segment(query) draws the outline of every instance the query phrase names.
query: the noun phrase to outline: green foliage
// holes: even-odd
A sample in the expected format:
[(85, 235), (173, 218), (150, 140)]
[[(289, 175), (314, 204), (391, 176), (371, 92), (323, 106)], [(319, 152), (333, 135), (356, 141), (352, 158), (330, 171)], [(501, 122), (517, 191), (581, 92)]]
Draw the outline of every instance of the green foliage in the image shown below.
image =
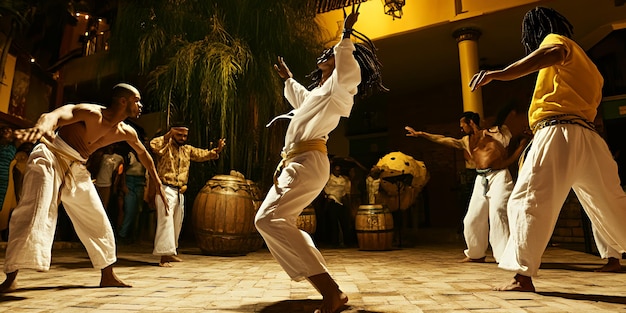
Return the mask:
[(283, 56), (297, 79), (307, 84), (305, 76), (315, 67), (314, 58), (322, 49), (328, 34), (323, 34), (315, 21), (315, 0), (284, 0), (270, 1), (248, 0), (211, 1), (205, 0), (120, 0), (111, 40), (111, 54), (125, 75), (144, 74), (149, 82), (148, 92), (159, 110), (168, 114), (168, 120), (184, 120), (191, 125), (190, 136), (193, 144), (204, 147), (222, 137), (227, 138), (227, 147), (220, 160), (218, 172), (234, 169), (254, 180), (269, 179), (283, 143), (285, 123), (267, 129), (263, 126), (274, 116), (289, 109), (282, 97), (283, 82), (272, 68), (278, 55)]

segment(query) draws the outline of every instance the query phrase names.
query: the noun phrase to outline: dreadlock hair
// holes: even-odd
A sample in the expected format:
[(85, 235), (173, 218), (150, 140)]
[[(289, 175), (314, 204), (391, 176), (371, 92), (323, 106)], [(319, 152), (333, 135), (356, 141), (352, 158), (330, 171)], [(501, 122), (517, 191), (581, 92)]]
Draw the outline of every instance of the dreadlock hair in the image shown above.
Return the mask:
[(524, 17), (522, 24), (522, 44), (523, 44), (527, 54), (529, 54), (538, 48), (545, 37), (550, 33), (562, 35), (571, 39), (573, 32), (573, 27), (568, 20), (554, 9), (543, 7), (536, 7), (527, 12)]
[(470, 124), (470, 121), (473, 121), (476, 126), (479, 127), (480, 127), (480, 115), (477, 113), (469, 111), (465, 111), (461, 116), (467, 124)]
[[(375, 54), (376, 48), (371, 40), (363, 34), (353, 29), (351, 31), (353, 36), (364, 42), (362, 43), (355, 43), (355, 50), (353, 54), (360, 68), (361, 74), (361, 82), (358, 87), (358, 94), (363, 100), (377, 92), (386, 92), (390, 90), (382, 84), (381, 67), (382, 65)], [(314, 88), (319, 85), (322, 77), (322, 70), (318, 68), (307, 75), (313, 82), (308, 87), (309, 90)]]

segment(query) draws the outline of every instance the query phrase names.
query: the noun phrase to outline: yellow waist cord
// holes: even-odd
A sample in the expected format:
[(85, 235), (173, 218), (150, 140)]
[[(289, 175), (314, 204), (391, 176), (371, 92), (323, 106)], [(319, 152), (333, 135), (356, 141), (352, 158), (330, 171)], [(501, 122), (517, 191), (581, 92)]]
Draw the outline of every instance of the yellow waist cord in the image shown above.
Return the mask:
[(282, 159), (279, 163), (274, 174), (273, 179), (274, 184), (277, 185), (277, 180), (287, 160), (292, 158), (299, 154), (310, 151), (319, 151), (323, 153), (327, 154), (327, 150), (326, 141), (323, 139), (314, 139), (295, 143), (289, 151), (281, 153)]

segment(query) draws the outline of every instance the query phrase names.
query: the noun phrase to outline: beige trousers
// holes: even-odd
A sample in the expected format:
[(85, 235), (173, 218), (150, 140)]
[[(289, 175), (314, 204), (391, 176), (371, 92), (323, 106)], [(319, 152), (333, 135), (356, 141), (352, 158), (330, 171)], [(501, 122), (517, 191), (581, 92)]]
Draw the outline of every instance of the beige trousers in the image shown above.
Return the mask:
[(330, 171), (329, 161), (327, 155), (319, 151), (314, 150), (299, 154), (290, 159), (286, 160), (285, 165), (275, 184), (269, 191), (258, 211), (255, 220), (255, 224), (273, 256), (293, 280), (299, 281), (311, 276), (327, 272), (324, 258), (316, 247), (310, 236), (297, 228), (296, 221), (299, 215), (319, 194), (328, 180)]

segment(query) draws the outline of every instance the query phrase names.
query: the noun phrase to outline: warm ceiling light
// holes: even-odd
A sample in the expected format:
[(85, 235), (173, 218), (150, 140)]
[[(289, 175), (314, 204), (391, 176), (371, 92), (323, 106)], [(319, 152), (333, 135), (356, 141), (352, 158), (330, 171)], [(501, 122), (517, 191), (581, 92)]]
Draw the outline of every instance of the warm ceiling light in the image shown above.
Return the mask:
[(397, 18), (401, 18), (403, 13), (402, 8), (405, 4), (405, 0), (381, 0), (383, 1), (385, 14), (390, 15), (394, 18), (393, 19)]

